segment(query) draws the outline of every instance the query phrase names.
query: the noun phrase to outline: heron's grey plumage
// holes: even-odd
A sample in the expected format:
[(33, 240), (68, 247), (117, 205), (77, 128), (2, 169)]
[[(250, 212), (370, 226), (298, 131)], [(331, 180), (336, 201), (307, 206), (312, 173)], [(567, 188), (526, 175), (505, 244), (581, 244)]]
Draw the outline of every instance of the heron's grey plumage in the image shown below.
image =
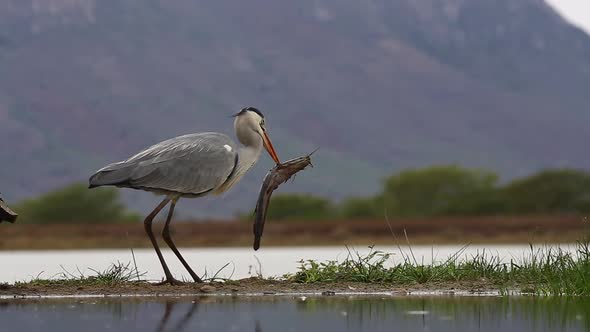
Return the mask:
[(180, 136), (159, 143), (152, 146), (124, 161), (111, 164), (97, 171), (90, 179), (90, 187), (108, 185), (153, 191), (166, 194), (182, 196), (198, 196), (209, 192), (222, 185), (234, 172), (237, 165), (237, 149), (234, 142), (227, 136), (221, 133), (207, 132)]

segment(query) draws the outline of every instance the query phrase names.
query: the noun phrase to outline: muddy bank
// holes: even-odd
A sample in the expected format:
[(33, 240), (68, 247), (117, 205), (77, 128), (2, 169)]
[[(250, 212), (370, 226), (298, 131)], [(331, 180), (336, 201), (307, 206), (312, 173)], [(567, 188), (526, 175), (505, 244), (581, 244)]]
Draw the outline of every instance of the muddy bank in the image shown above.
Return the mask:
[(356, 283), (352, 282), (303, 284), (286, 281), (265, 280), (256, 278), (250, 278), (226, 282), (200, 283), (188, 283), (179, 286), (161, 285), (145, 282), (130, 282), (113, 285), (100, 285), (78, 286), (59, 282), (43, 285), (28, 283), (11, 285), (7, 284), (0, 285), (0, 298), (10, 298), (56, 296), (120, 296), (162, 296), (215, 294), (220, 295), (270, 295), (293, 294), (319, 294), (328, 296), (332, 295), (356, 293), (389, 293), (402, 294), (428, 292), (444, 294), (458, 294), (497, 293), (499, 288), (485, 282), (437, 283), (402, 285), (371, 283)]

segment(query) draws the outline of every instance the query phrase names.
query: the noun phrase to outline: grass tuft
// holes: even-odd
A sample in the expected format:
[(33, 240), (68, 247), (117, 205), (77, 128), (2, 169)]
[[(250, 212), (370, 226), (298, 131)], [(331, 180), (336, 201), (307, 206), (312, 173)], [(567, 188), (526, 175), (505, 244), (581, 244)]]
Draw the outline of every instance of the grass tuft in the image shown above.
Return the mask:
[(503, 263), (498, 256), (490, 255), (484, 251), (470, 258), (459, 259), (466, 248), (464, 247), (445, 261), (426, 265), (417, 261), (412, 252), (408, 254), (401, 250), (403, 262), (395, 264), (390, 260), (392, 254), (374, 250), (371, 246), (369, 254), (363, 255), (349, 250), (348, 257), (341, 262), (336, 261), (318, 262), (311, 260), (300, 261), (298, 273), (284, 276), (291, 281), (301, 283), (334, 282), (352, 282), (409, 284), (420, 284), (450, 282), (475, 282), (493, 286), (503, 291), (510, 289), (519, 289), (523, 292), (542, 295), (590, 296), (590, 237), (577, 241), (575, 253), (567, 252), (559, 248), (544, 247), (536, 248), (530, 245), (530, 252), (525, 254), (521, 259)]
[(74, 286), (78, 287), (107, 286), (115, 286), (127, 283), (142, 281), (140, 278), (146, 274), (145, 272), (140, 273), (137, 269), (132, 267), (130, 263), (117, 262), (112, 264), (106, 269), (102, 271), (88, 268), (94, 274), (87, 276), (79, 269), (75, 272), (69, 271), (62, 267), (63, 271), (48, 279), (42, 279), (39, 275), (27, 282), (16, 282), (14, 287), (25, 286), (39, 286), (43, 287), (52, 286)]

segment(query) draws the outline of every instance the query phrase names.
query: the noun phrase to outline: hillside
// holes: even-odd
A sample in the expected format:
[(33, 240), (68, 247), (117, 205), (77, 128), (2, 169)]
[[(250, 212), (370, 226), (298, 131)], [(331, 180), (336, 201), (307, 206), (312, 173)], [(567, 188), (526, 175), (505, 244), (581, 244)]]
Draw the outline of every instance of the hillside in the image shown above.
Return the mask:
[[(286, 1), (254, 0), (247, 3), (235, 0), (206, 1), (110, 0), (4, 0), (0, 5), (0, 118), (1, 124), (0, 189), (5, 199), (12, 201), (44, 192), (77, 180), (83, 180), (105, 163), (119, 160), (159, 140), (185, 133), (214, 130), (232, 132), (231, 114), (243, 106), (254, 105), (265, 111), (271, 136), (283, 160), (320, 148), (314, 167), (280, 190), (315, 192), (337, 198), (374, 192), (385, 173), (405, 167), (452, 162), (495, 169), (507, 178), (545, 167), (570, 166), (590, 169), (590, 156), (587, 152), (590, 94), (590, 37), (566, 22), (541, 0), (400, 0)], [(271, 165), (270, 159), (265, 156), (250, 175), (221, 201), (184, 202), (179, 213), (225, 217), (252, 206), (262, 177)], [(143, 211), (157, 200), (152, 195), (125, 193), (133, 206)]]

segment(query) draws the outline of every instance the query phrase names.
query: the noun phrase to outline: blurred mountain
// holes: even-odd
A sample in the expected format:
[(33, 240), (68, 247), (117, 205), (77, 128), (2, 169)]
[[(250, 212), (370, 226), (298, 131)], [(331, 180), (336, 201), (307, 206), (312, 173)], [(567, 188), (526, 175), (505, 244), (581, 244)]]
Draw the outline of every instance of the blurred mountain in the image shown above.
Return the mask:
[[(453, 162), (496, 170), (505, 178), (527, 174), (540, 168), (566, 166), (590, 169), (590, 155), (587, 148), (590, 137), (590, 37), (561, 18), (541, 0), (302, 0), (298, 1), (238, 0), (199, 1), (195, 0), (5, 0), (0, 3), (0, 137), (0, 190), (9, 202), (38, 194), (77, 181), (85, 181), (94, 170), (109, 162), (120, 160), (157, 141), (185, 133), (214, 130), (233, 133), (231, 115), (246, 105), (258, 106), (266, 115), (269, 129), (282, 160), (298, 156), (320, 147), (313, 169), (305, 172), (279, 190), (314, 192), (335, 198), (372, 193), (378, 189), (381, 177), (400, 168)], [(230, 216), (237, 210), (251, 209), (263, 175), (273, 163), (265, 156), (250, 175), (222, 200), (210, 199), (181, 203), (185, 215)], [(134, 208), (145, 211), (158, 200), (154, 196), (124, 191)]]

